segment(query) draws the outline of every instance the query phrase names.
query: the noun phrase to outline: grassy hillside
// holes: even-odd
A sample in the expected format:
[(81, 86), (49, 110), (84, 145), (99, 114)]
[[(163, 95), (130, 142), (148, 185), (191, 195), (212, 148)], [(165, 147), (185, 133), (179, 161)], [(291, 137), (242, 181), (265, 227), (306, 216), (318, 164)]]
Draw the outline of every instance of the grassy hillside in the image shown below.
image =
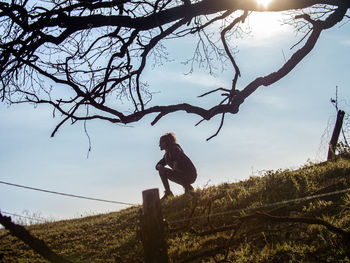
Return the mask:
[[(350, 188), (350, 161), (344, 159), (324, 165), (316, 165), (310, 164), (298, 170), (272, 171), (266, 172), (264, 176), (251, 178), (247, 180), (230, 184), (226, 183), (218, 186), (196, 191), (195, 195), (181, 196), (170, 199), (162, 203), (162, 208), (167, 230), (168, 250), (170, 262), (350, 262), (350, 193), (340, 193), (319, 198), (300, 200), (253, 210), (239, 210), (242, 208), (263, 206), (267, 204), (337, 191)], [(143, 253), (139, 230), (139, 211), (141, 207), (132, 207), (123, 211), (78, 219), (30, 226), (26, 228), (35, 236), (45, 241), (49, 247), (59, 254), (75, 262), (143, 262)], [(46, 262), (43, 258), (31, 250), (22, 242), (8, 234), (8, 230), (0, 230), (0, 256), (3, 262)]]

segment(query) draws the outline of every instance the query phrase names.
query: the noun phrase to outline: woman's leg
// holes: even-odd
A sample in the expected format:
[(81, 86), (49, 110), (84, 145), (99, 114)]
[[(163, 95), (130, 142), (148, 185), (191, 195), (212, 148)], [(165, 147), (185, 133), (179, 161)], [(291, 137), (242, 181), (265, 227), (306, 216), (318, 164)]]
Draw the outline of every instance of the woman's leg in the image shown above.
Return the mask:
[(183, 185), (184, 189), (185, 189), (185, 193), (188, 193), (193, 191), (195, 189), (190, 185), (192, 184), (187, 184), (189, 185)]
[(180, 172), (175, 170), (171, 170), (171, 172), (168, 172), (167, 175), (167, 179), (168, 179), (178, 184), (182, 185), (186, 193), (190, 192), (194, 190), (192, 186), (191, 185), (195, 180), (196, 179), (196, 175), (194, 174), (189, 174)]
[(168, 168), (163, 167), (159, 169), (159, 174), (165, 190), (165, 196), (172, 195), (172, 193), (170, 189), (168, 178), (168, 174), (171, 173), (172, 170)]

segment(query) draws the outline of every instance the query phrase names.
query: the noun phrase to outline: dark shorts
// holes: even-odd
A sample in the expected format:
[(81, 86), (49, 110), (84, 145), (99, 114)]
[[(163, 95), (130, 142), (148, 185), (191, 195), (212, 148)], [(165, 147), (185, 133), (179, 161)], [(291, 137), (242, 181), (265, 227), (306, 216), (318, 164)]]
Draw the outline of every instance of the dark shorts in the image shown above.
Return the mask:
[(166, 176), (169, 180), (182, 185), (189, 185), (195, 182), (197, 176), (196, 172), (183, 172), (175, 170), (169, 169), (168, 168), (165, 174), (166, 174)]

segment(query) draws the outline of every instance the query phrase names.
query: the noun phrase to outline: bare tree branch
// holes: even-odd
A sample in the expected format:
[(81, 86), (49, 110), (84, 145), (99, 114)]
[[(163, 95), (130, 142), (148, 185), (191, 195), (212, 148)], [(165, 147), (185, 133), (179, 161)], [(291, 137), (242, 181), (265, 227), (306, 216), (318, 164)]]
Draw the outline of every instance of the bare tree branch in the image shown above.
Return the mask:
[(56, 263), (70, 263), (72, 262), (58, 255), (51, 250), (46, 244), (46, 243), (39, 239), (31, 235), (29, 231), (28, 231), (23, 227), (12, 222), (10, 217), (3, 216), (0, 211), (0, 223), (8, 230), (9, 230), (12, 235), (20, 239), (21, 240), (39, 254), (43, 257), (51, 262)]
[[(24, 0), (14, 0), (10, 3), (0, 2), (0, 32), (2, 36), (0, 40), (0, 96), (2, 101), (13, 103), (47, 104), (62, 115), (62, 119), (52, 133), (53, 137), (59, 128), (69, 120), (74, 122), (98, 119), (115, 123), (126, 124), (139, 121), (145, 116), (156, 114), (152, 126), (168, 114), (181, 111), (199, 116), (203, 120), (209, 120), (218, 115), (222, 116), (216, 136), (223, 126), (225, 115), (238, 113), (240, 104), (260, 87), (274, 84), (292, 71), (312, 50), (323, 31), (348, 18), (349, 1), (333, 0), (273, 0), (266, 9), (254, 0), (178, 0), (170, 1), (148, 0), (133, 1), (128, 0), (92, 1), (38, 1), (34, 4)], [(194, 57), (188, 61), (192, 64), (206, 65), (209, 73), (213, 73), (218, 63), (224, 65), (228, 60), (234, 71), (230, 88), (212, 87), (211, 91), (204, 93), (201, 97), (223, 91), (217, 103), (205, 108), (187, 103), (185, 98), (180, 98), (180, 104), (147, 106), (153, 98), (143, 72), (153, 57), (158, 65), (167, 60), (165, 44), (175, 38), (181, 38), (190, 35), (196, 37), (198, 42)], [(306, 42), (278, 70), (263, 77), (258, 77), (240, 90), (236, 89), (241, 73), (227, 41), (228, 35), (239, 29), (240, 25), (252, 11), (262, 12), (269, 11), (287, 11), (296, 14), (292, 20), (299, 28), (308, 28), (308, 32), (296, 45)], [(130, 107), (127, 111), (123, 105), (126, 101)], [(87, 115), (85, 108), (90, 108)]]
[(349, 241), (350, 239), (350, 232), (337, 227), (323, 220), (316, 218), (295, 217), (293, 217), (273, 216), (265, 213), (256, 213), (256, 214), (252, 216), (271, 221), (276, 222), (300, 223), (321, 225), (325, 227), (330, 231), (335, 233), (341, 236), (346, 240)]

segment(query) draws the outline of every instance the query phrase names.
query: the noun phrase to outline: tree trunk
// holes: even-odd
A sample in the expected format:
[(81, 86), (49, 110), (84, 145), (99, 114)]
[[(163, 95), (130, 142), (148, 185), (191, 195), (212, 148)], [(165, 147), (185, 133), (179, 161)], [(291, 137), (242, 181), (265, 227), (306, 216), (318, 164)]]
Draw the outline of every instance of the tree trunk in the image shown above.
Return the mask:
[(341, 110), (339, 110), (337, 116), (336, 124), (335, 125), (331, 139), (329, 144), (329, 148), (327, 160), (334, 160), (335, 158), (336, 145), (337, 145), (340, 132), (342, 127), (344, 115), (345, 115), (345, 112)]

